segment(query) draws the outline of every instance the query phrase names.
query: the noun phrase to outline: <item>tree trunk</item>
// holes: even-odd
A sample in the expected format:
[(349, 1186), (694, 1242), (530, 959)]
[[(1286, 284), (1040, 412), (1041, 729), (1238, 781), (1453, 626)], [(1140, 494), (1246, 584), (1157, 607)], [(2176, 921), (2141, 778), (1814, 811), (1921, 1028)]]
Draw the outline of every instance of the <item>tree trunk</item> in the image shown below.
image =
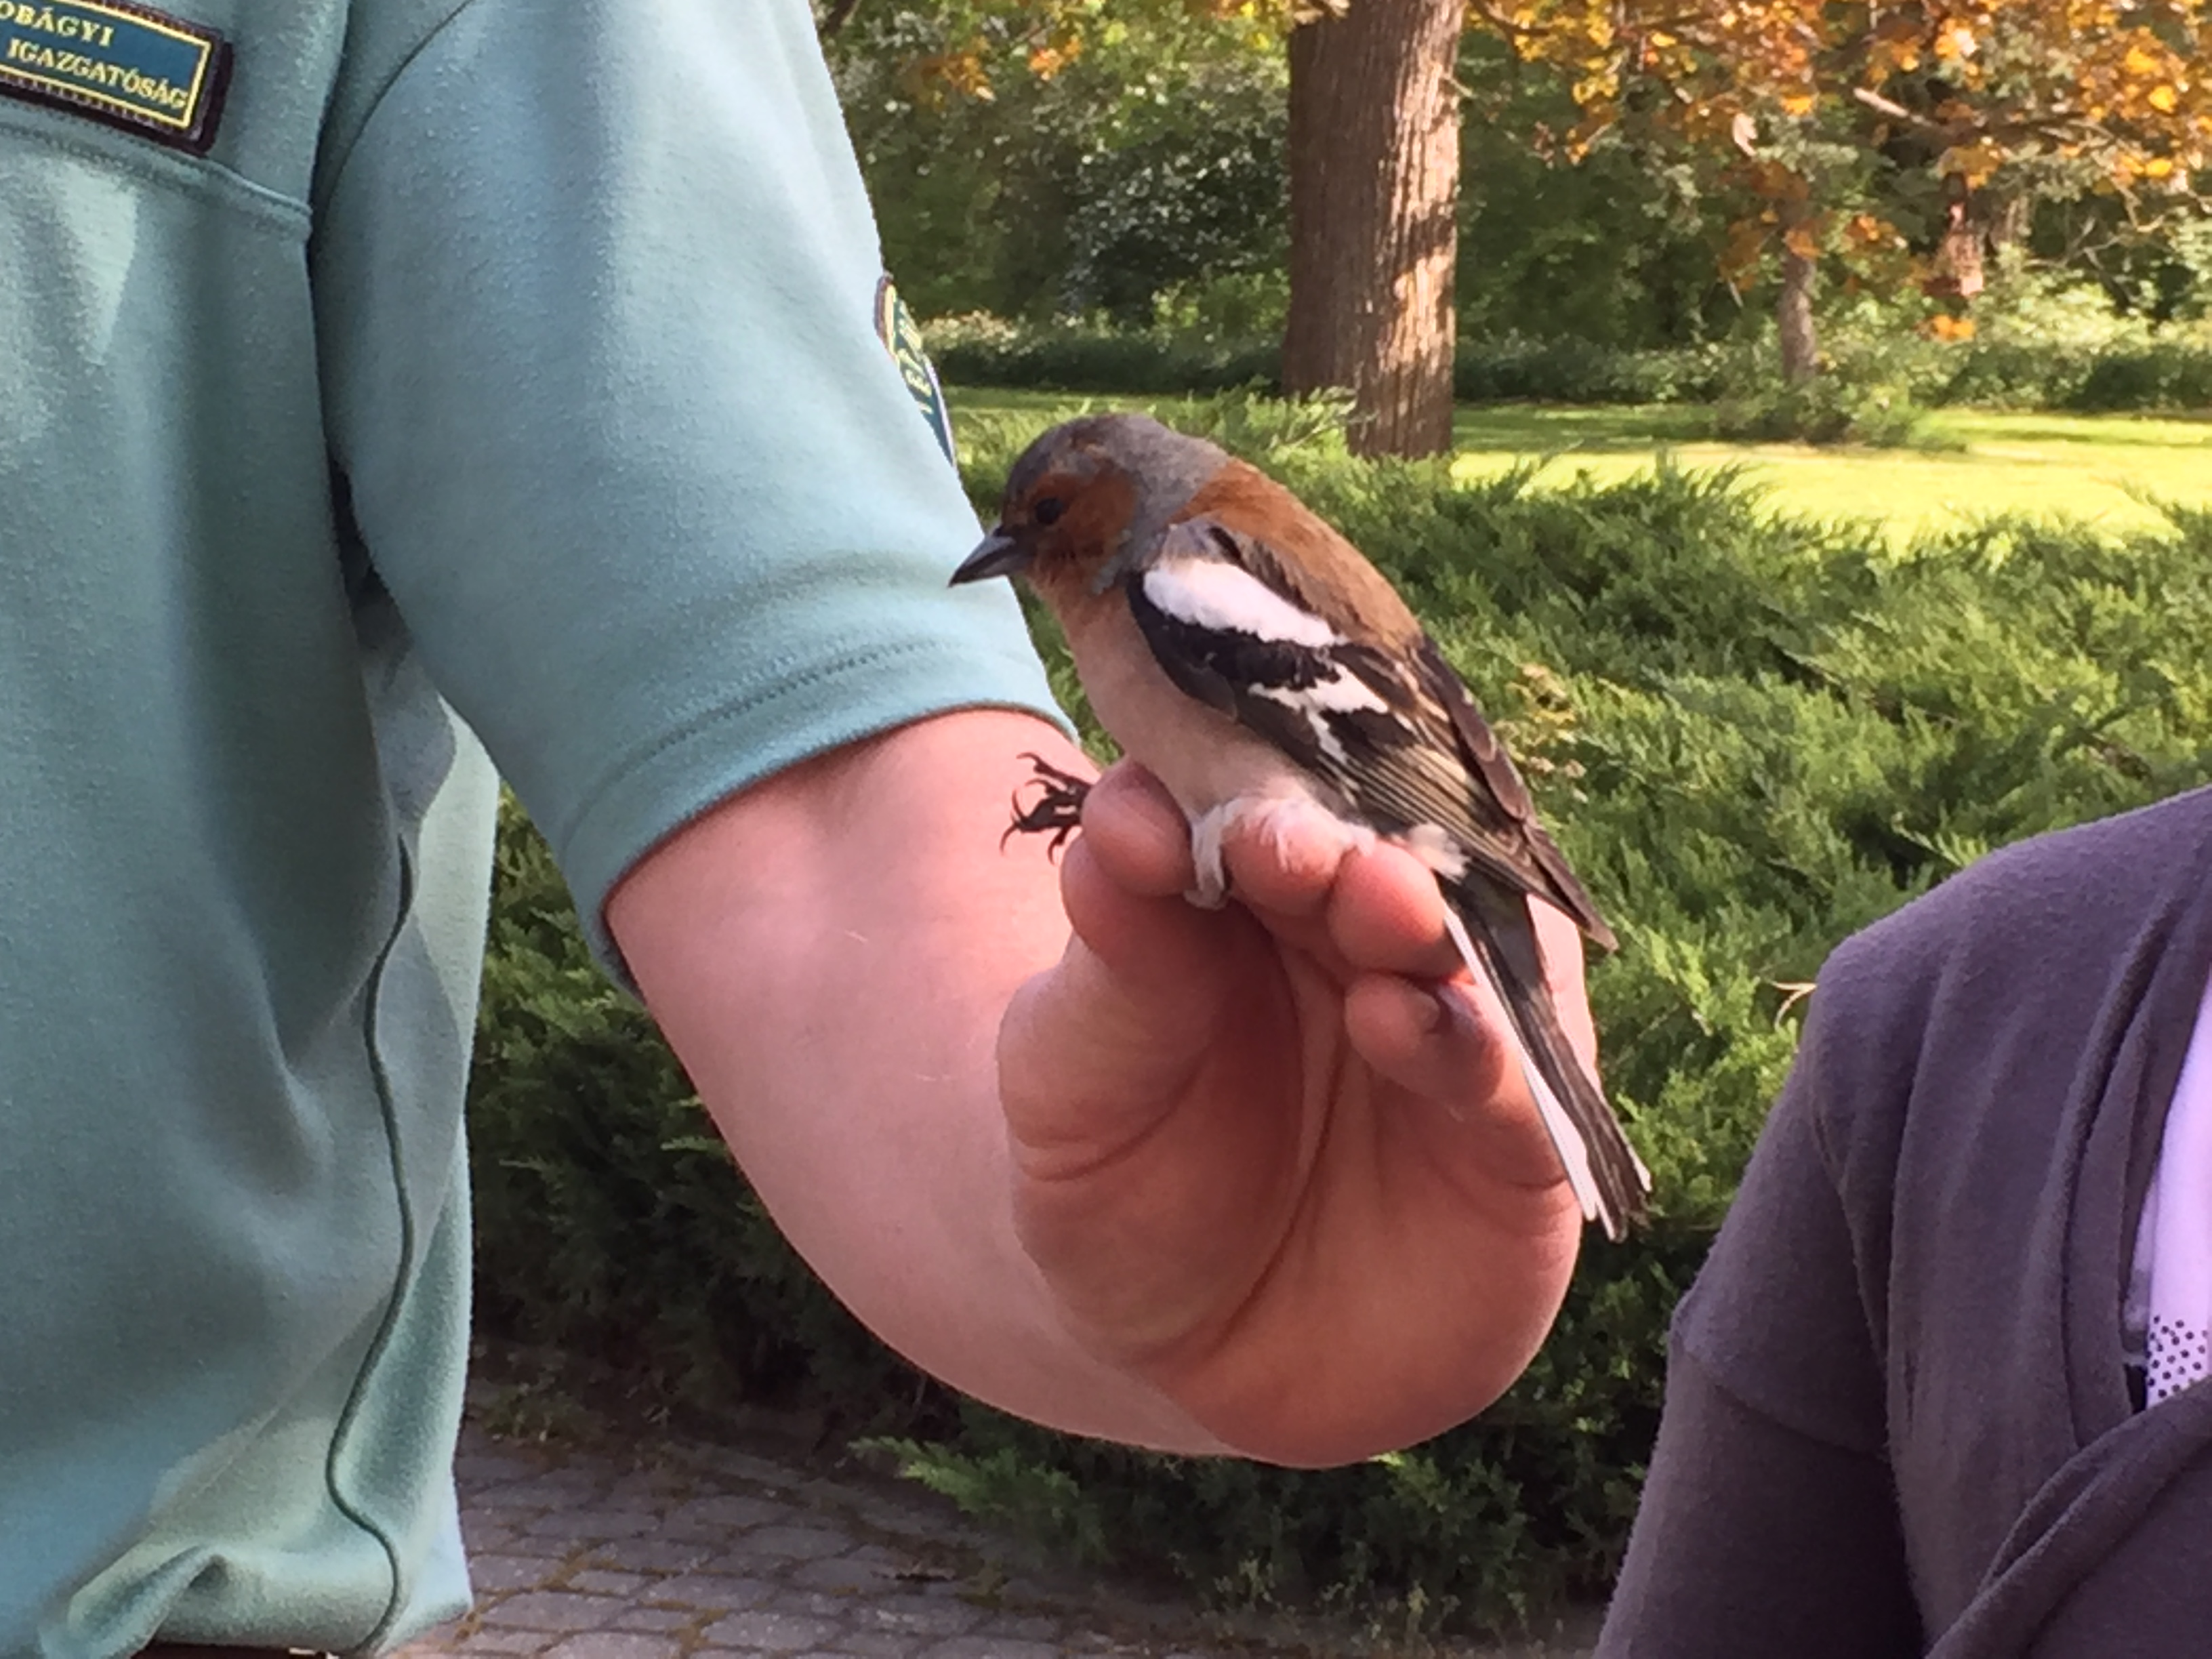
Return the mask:
[(1793, 237), (1786, 228), (1781, 262), (1782, 282), (1776, 310), (1783, 374), (1785, 385), (1796, 386), (1813, 380), (1818, 374), (1818, 337), (1812, 307), (1818, 258), (1791, 246)]
[(1291, 299), (1283, 356), (1285, 389), (1293, 394), (1347, 387), (1354, 398), (1353, 450), (1362, 454), (1415, 457), (1446, 452), (1450, 445), (1460, 116), (1451, 77), (1463, 21), (1463, 0), (1350, 0), (1343, 14), (1300, 24), (1291, 34), (1289, 112)]

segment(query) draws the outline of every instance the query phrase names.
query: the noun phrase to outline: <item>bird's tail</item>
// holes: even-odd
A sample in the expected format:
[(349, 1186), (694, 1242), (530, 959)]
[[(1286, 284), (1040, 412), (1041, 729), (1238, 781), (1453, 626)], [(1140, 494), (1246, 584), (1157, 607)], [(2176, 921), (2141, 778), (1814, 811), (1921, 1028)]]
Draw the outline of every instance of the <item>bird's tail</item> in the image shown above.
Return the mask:
[[(1518, 1059), (1549, 1136), (1586, 1219), (1599, 1222), (1608, 1238), (1618, 1243), (1645, 1211), (1652, 1182), (1595, 1081), (1576, 1053), (1560, 1024), (1525, 913), (1520, 927), (1493, 930), (1483, 924), (1478, 905), (1447, 902), (1447, 926), (1465, 963), (1498, 990), (1518, 1039)], [(1474, 917), (1472, 929), (1460, 913), (1464, 907)], [(1510, 945), (1498, 935), (1511, 933)]]

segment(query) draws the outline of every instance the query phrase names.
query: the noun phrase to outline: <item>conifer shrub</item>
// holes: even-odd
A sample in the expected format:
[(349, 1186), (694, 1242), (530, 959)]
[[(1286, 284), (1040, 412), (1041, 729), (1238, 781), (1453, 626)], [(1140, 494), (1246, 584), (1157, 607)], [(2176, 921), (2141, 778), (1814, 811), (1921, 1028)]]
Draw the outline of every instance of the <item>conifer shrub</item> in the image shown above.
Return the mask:
[[(1807, 999), (1833, 945), (2002, 843), (2151, 801), (2212, 778), (2212, 514), (2172, 509), (2164, 532), (2119, 538), (2084, 527), (1996, 519), (1894, 550), (1875, 527), (1778, 518), (1740, 480), (1657, 469), (1623, 483), (1534, 489), (1529, 471), (1462, 485), (1441, 466), (1352, 461), (1334, 410), (1231, 397), (1197, 412), (1209, 434), (1284, 477), (1389, 569), (1504, 731), (1550, 823), (1622, 939), (1590, 972), (1610, 1090), (1656, 1178), (1654, 1219), (1623, 1246), (1590, 1238), (1558, 1327), (1523, 1378), (1479, 1420), (1398, 1455), (1326, 1473), (1157, 1456), (1059, 1437), (953, 1399), (878, 1348), (815, 1283), (766, 1221), (639, 1012), (588, 966), (543, 852), (518, 818), (507, 822), (471, 1109), (483, 1318), (497, 1328), (587, 1348), (654, 1373), (695, 1401), (765, 1397), (811, 1404), (971, 1507), (1097, 1557), (1164, 1567), (1224, 1600), (1350, 1607), (1393, 1628), (1507, 1625), (1565, 1596), (1601, 1595), (1618, 1562), (1660, 1409), (1667, 1318), (1698, 1267), (1791, 1058)], [(1030, 428), (1006, 417), (966, 429), (966, 480), (986, 510)]]

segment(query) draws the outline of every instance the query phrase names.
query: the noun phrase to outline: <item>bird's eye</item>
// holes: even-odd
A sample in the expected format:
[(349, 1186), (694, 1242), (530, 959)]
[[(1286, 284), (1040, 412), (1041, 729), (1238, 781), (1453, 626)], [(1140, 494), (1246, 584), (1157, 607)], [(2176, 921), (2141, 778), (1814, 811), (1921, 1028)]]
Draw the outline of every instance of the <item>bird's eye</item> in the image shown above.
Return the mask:
[(1035, 503), (1032, 508), (1032, 518), (1036, 523), (1049, 526), (1062, 516), (1066, 509), (1066, 502), (1055, 496), (1045, 498)]

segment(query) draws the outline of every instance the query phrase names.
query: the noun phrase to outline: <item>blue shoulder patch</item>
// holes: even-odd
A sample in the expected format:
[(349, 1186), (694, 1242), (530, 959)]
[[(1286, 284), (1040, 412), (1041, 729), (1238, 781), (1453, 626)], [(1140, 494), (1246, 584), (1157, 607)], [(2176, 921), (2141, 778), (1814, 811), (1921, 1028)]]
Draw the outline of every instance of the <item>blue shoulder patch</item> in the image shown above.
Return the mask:
[(190, 154), (204, 154), (213, 143), (231, 62), (231, 47), (219, 32), (125, 0), (0, 0), (0, 93), (41, 102), (137, 133)]
[(919, 325), (897, 294), (890, 276), (880, 279), (875, 295), (876, 331), (898, 368), (907, 387), (949, 461), (957, 465), (957, 450), (951, 416), (936, 374), (927, 353)]

